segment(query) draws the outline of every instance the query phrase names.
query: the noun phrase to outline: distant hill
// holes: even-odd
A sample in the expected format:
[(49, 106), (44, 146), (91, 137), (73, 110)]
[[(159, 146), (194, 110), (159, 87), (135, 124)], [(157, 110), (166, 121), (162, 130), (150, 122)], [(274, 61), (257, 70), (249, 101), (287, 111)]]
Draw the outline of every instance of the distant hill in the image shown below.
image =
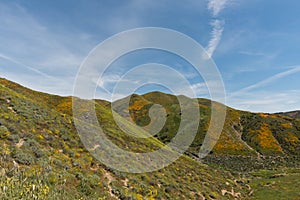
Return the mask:
[[(227, 114), (223, 130), (219, 139), (213, 150), (203, 161), (225, 166), (237, 170), (250, 170), (256, 168), (263, 168), (267, 166), (273, 168), (280, 166), (285, 166), (295, 162), (299, 165), (300, 149), (300, 120), (291, 118), (280, 114), (254, 113), (236, 110), (227, 106)], [(163, 105), (166, 111), (167, 120), (164, 126), (155, 137), (164, 143), (169, 143), (176, 133), (178, 129), (180, 120), (180, 106), (176, 96), (159, 92), (153, 92), (143, 95), (133, 95), (124, 99), (119, 100), (113, 103), (115, 111), (125, 118), (130, 118), (142, 127), (150, 124), (149, 110), (152, 105), (157, 104)], [(192, 108), (200, 107), (200, 119), (198, 131), (194, 141), (190, 147), (186, 154), (195, 159), (196, 159), (210, 123), (211, 110), (210, 105), (210, 100), (198, 98), (198, 105), (187, 104)], [(130, 97), (129, 112), (124, 102), (128, 101)], [(285, 159), (277, 159), (278, 156)]]
[[(183, 156), (168, 167), (152, 173), (135, 174), (125, 173), (113, 170), (103, 165), (91, 156), (82, 144), (74, 126), (74, 122), (72, 116), (71, 97), (63, 97), (36, 92), (4, 79), (0, 79), (0, 187), (0, 199), (146, 199), (222, 199), (246, 197), (250, 191), (242, 182), (236, 182), (237, 178), (228, 172), (213, 168), (195, 161), (187, 156)], [(139, 139), (132, 137), (121, 131), (113, 121), (111, 110), (108, 108), (109, 102), (96, 99), (95, 104), (99, 121), (108, 137), (119, 146), (130, 151), (152, 151), (159, 148), (163, 145), (157, 138)], [(230, 191), (234, 187), (234, 193), (224, 193), (224, 191)]]
[(297, 119), (300, 119), (300, 110), (296, 110), (298, 111), (283, 112), (278, 113), (278, 114), (286, 116)]
[[(236, 110), (227, 106), (227, 115), (222, 134), (212, 153), (212, 154), (251, 155), (300, 155), (300, 121), (280, 114), (254, 113)], [(167, 143), (171, 140), (179, 126), (180, 116), (180, 107), (176, 96), (159, 92), (152, 92), (144, 95), (134, 95), (130, 97), (130, 105), (129, 110), (130, 116), (126, 115), (124, 107), (122, 103), (126, 99), (118, 101), (114, 109), (121, 115), (128, 118), (131, 117), (135, 122), (141, 126), (147, 125), (150, 119), (148, 115), (150, 109), (152, 105), (157, 104), (163, 105), (167, 113), (167, 120), (165, 125), (161, 131), (155, 136), (163, 142)], [(210, 122), (210, 100), (200, 98), (197, 105), (187, 105), (193, 108), (200, 107), (200, 124), (197, 136), (190, 149), (191, 153), (196, 153), (200, 148)]]

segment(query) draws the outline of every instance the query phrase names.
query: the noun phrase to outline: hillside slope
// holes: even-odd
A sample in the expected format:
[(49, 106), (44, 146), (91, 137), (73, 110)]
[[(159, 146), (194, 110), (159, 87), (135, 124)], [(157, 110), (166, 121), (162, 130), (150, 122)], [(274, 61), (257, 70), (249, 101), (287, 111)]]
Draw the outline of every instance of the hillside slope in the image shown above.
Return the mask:
[[(0, 192), (0, 199), (137, 199), (214, 199), (245, 198), (250, 191), (242, 180), (238, 180), (228, 172), (214, 169), (184, 156), (169, 166), (156, 172), (139, 174), (124, 173), (110, 169), (94, 159), (82, 144), (74, 126), (71, 107), (71, 97), (60, 97), (33, 91), (4, 79), (0, 79)], [(99, 122), (107, 135), (115, 144), (125, 149), (144, 152), (152, 151), (161, 147), (163, 143), (153, 137), (146, 139), (138, 139), (130, 136), (120, 130), (113, 120), (111, 110), (107, 108), (108, 102), (97, 100), (95, 105)], [(224, 193), (224, 191), (231, 191), (233, 187), (234, 192)]]
[(289, 117), (297, 119), (300, 119), (300, 110), (296, 110), (298, 111), (283, 112), (277, 113), (278, 114)]
[[(218, 141), (209, 157), (213, 158), (225, 156), (227, 160), (230, 157), (244, 156), (238, 159), (243, 159), (250, 164), (255, 164), (258, 162), (253, 162), (252, 158), (266, 158), (270, 157), (271, 160), (278, 156), (287, 158), (287, 159), (296, 157), (299, 161), (300, 151), (300, 120), (277, 114), (257, 113), (253, 113), (237, 110), (227, 107), (227, 114), (223, 130)], [(181, 117), (180, 106), (176, 96), (159, 92), (152, 92), (144, 95), (133, 95), (124, 99), (119, 100), (113, 103), (114, 110), (124, 117), (130, 118), (142, 127), (147, 126), (150, 122), (149, 111), (152, 105), (159, 104), (165, 108), (166, 112), (166, 122), (163, 128), (155, 135), (161, 142), (168, 143), (173, 138), (177, 131)], [(210, 118), (211, 114), (210, 101), (206, 99), (198, 99), (198, 105), (186, 105), (192, 108), (200, 108), (200, 121), (197, 135), (187, 154), (196, 157), (203, 142), (204, 137), (210, 124)], [(124, 104), (129, 100), (129, 111)], [(216, 162), (222, 163), (223, 160), (217, 159)], [(283, 161), (279, 159), (278, 164)]]

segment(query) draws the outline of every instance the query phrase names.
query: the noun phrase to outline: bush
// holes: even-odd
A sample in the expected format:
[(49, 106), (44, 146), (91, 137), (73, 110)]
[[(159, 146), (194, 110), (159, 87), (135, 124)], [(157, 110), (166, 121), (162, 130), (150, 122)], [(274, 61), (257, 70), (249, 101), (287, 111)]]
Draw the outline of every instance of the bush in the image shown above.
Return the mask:
[(21, 164), (30, 165), (34, 163), (34, 159), (32, 155), (30, 153), (24, 152), (23, 151), (19, 149), (15, 149), (12, 153), (12, 155), (16, 162), (20, 163)]
[(19, 135), (15, 134), (11, 134), (13, 135), (9, 135), (7, 138), (8, 140), (14, 143), (17, 143), (20, 139)]
[(0, 126), (0, 138), (3, 139), (7, 137), (10, 133), (9, 131), (5, 126), (1, 125)]

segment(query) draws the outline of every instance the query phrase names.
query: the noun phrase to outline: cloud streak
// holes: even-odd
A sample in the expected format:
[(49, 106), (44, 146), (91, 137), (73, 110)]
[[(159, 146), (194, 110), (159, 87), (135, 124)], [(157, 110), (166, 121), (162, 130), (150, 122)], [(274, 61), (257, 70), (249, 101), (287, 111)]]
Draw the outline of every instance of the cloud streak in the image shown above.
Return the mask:
[(274, 75), (261, 81), (246, 87), (241, 89), (237, 91), (232, 93), (230, 96), (230, 97), (235, 96), (237, 96), (241, 94), (254, 89), (257, 88), (264, 86), (279, 79), (289, 75), (294, 74), (298, 72), (300, 72), (300, 66), (296, 66), (291, 69), (288, 70)]
[(254, 112), (264, 112), (271, 113), (288, 111), (295, 110), (299, 110), (300, 104), (299, 102), (300, 98), (300, 90), (286, 90), (288, 91), (274, 92), (276, 93), (272, 92), (265, 91), (249, 93), (243, 93), (243, 95), (237, 96), (232, 96), (226, 100), (229, 106), (244, 110), (250, 110)]
[[(209, 57), (210, 58), (211, 58), (217, 47), (221, 39), (224, 28), (225, 21), (224, 20), (214, 19), (211, 23), (212, 29), (211, 34), (211, 38), (206, 48), (207, 53)], [(220, 12), (224, 9), (229, 0), (209, 0), (208, 3), (207, 7), (210, 12), (211, 12), (213, 17), (216, 18)]]
[(65, 76), (63, 78), (59, 78), (55, 76), (50, 75), (36, 68), (23, 63), (15, 59), (1, 53), (0, 52), (0, 57), (1, 65), (6, 66), (6, 67), (0, 66), (0, 73), (2, 78), (6, 78), (22, 85), (38, 91), (41, 91), (53, 94), (64, 95), (71, 95), (72, 83), (73, 81), (71, 77)]
[(224, 28), (224, 21), (220, 20), (213, 20), (211, 24), (213, 28), (212, 32), (211, 33), (211, 38), (206, 48), (207, 53), (209, 57), (213, 57), (212, 56), (218, 45), (221, 39)]
[(208, 3), (208, 7), (207, 5), (208, 9), (212, 12), (213, 17), (217, 17), (218, 15), (221, 11), (222, 10), (226, 7), (226, 4), (230, 1), (228, 0), (209, 0)]
[(49, 76), (49, 75), (45, 73), (30, 66), (24, 64), (12, 58), (1, 53), (0, 54), (0, 58), (4, 59), (11, 62), (24, 67), (27, 69), (36, 73), (43, 76), (44, 77), (52, 79), (56, 79), (55, 77)]
[[(17, 58), (22, 63), (26, 63), (32, 66), (35, 66), (35, 69), (41, 69), (52, 70), (59, 69), (60, 71), (65, 70), (69, 70), (78, 66), (83, 58), (80, 54), (81, 49), (85, 48), (84, 42), (75, 39), (76, 35), (72, 36), (71, 34), (67, 36), (64, 34), (57, 34), (55, 26), (51, 27), (44, 25), (42, 20), (39, 20), (30, 13), (23, 7), (17, 4), (6, 4), (0, 3), (0, 24), (3, 24), (0, 28), (1, 35), (0, 42), (1, 44), (0, 51), (6, 53), (4, 54), (11, 58)], [(80, 49), (78, 52), (78, 47), (80, 44)]]

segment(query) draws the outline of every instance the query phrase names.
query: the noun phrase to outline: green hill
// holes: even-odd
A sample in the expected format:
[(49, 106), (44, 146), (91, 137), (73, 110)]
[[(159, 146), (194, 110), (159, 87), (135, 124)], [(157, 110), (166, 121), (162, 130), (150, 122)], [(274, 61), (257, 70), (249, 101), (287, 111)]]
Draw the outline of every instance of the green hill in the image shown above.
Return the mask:
[[(249, 191), (242, 181), (237, 182), (235, 177), (228, 172), (213, 168), (195, 161), (187, 156), (183, 156), (168, 167), (152, 173), (135, 174), (116, 171), (105, 166), (92, 157), (82, 144), (74, 127), (74, 123), (71, 113), (71, 98), (55, 96), (33, 91), (4, 79), (0, 79), (0, 171), (0, 199), (7, 199), (203, 199), (226, 199), (235, 197), (246, 197)], [(108, 102), (97, 100), (95, 104), (99, 121), (104, 122), (102, 127), (109, 138), (120, 147), (135, 151), (152, 151), (164, 145), (157, 138), (139, 139), (129, 136), (121, 131), (113, 121), (111, 111), (107, 107)], [(233, 187), (235, 193), (222, 195), (226, 189), (230, 192)]]
[[(206, 159), (208, 161), (224, 165), (229, 167), (231, 161), (237, 160), (244, 160), (238, 167), (243, 167), (242, 170), (255, 168), (264, 168), (264, 163), (274, 167), (278, 165), (286, 165), (291, 161), (299, 160), (300, 152), (300, 120), (279, 114), (253, 113), (237, 110), (227, 107), (227, 114), (223, 130), (218, 141)], [(114, 110), (127, 119), (131, 118), (135, 122), (142, 127), (147, 126), (150, 122), (149, 111), (152, 105), (159, 104), (163, 106), (166, 112), (166, 122), (164, 127), (154, 136), (167, 145), (174, 136), (178, 129), (181, 117), (180, 106), (176, 96), (159, 92), (152, 92), (144, 95), (133, 95), (124, 99), (119, 100), (113, 103)], [(200, 108), (200, 119), (198, 131), (194, 141), (186, 154), (196, 158), (200, 149), (210, 123), (211, 111), (210, 104), (210, 100), (199, 98), (198, 105), (190, 104), (186, 105), (195, 109)], [(129, 100), (129, 111), (126, 107), (125, 102)], [(282, 159), (274, 159), (281, 156), (285, 161), (283, 163)], [(235, 166), (231, 166), (235, 169)], [(257, 160), (260, 162), (253, 161)]]

